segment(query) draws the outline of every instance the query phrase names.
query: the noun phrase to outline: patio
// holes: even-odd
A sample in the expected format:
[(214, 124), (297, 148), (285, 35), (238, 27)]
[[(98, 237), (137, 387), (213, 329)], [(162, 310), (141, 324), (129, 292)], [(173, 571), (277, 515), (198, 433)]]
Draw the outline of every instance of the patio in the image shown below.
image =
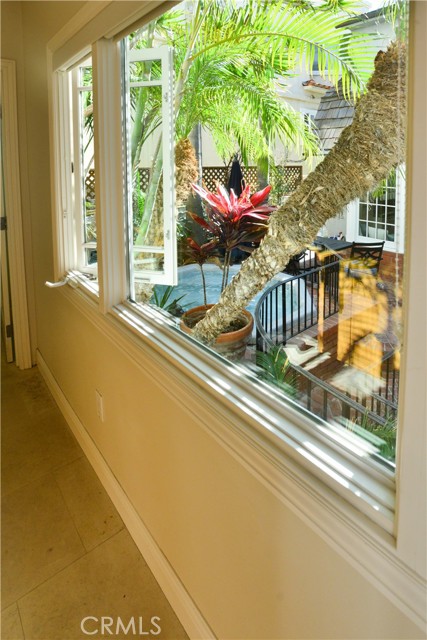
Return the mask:
[[(255, 318), (254, 329), (242, 363), (265, 378), (261, 353), (276, 359), (280, 353), (284, 363), (284, 373), (274, 380), (268, 375), (267, 380), (282, 387), (299, 405), (329, 422), (337, 423), (370, 439), (385, 458), (393, 459), (394, 447), (375, 436), (375, 432), (392, 431), (396, 417), (399, 386), (399, 350), (393, 331), (388, 290), (382, 281), (370, 273), (359, 279), (349, 275), (347, 245), (342, 255), (325, 251), (318, 253), (321, 259), (320, 266), (308, 268), (297, 275), (282, 273), (275, 276), (247, 307)], [(204, 304), (199, 265), (192, 264), (179, 267), (179, 281), (168, 301), (176, 300), (184, 310)], [(205, 264), (204, 269), (208, 305), (219, 299), (223, 271), (216, 264)], [(240, 270), (240, 263), (230, 267), (230, 279)]]

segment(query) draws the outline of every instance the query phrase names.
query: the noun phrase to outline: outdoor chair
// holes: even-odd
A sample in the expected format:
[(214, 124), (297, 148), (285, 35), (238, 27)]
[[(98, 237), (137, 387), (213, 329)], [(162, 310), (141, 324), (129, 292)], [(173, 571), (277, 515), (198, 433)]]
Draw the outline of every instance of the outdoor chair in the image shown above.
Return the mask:
[(348, 275), (355, 277), (360, 278), (366, 275), (370, 275), (377, 276), (379, 271), (384, 245), (384, 241), (381, 242), (367, 243), (352, 242), (352, 244), (349, 263), (346, 269)]
[(291, 257), (291, 258), (283, 271), (284, 273), (295, 276), (309, 271), (317, 267), (318, 265), (315, 252), (307, 249)]

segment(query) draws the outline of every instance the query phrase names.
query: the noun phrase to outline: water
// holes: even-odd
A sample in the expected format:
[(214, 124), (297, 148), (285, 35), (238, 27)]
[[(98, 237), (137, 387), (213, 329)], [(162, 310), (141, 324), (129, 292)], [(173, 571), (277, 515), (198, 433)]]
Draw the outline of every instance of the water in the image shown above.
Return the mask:
[[(197, 264), (190, 264), (178, 268), (178, 285), (174, 287), (173, 291), (167, 303), (180, 299), (179, 304), (185, 311), (193, 307), (204, 305), (202, 280), (200, 268)], [(217, 302), (220, 296), (223, 271), (217, 265), (207, 263), (203, 268), (206, 283), (207, 301), (208, 304), (213, 304)], [(284, 273), (279, 273), (270, 280), (266, 287), (253, 298), (246, 308), (250, 312), (255, 316), (255, 312), (256, 306), (262, 294), (274, 284), (288, 280), (291, 276)], [(306, 312), (310, 313), (312, 304), (309, 292), (304, 297), (304, 282), (300, 281), (300, 304), (299, 313), (303, 316), (305, 312), (304, 307), (305, 299), (307, 302)], [(230, 266), (229, 282), (236, 273), (240, 270), (240, 264)], [(293, 295), (293, 315), (298, 313), (298, 295)], [(165, 291), (166, 287), (162, 285), (156, 285), (159, 292)], [(290, 298), (287, 306), (290, 310)], [(298, 284), (295, 280), (293, 286)]]

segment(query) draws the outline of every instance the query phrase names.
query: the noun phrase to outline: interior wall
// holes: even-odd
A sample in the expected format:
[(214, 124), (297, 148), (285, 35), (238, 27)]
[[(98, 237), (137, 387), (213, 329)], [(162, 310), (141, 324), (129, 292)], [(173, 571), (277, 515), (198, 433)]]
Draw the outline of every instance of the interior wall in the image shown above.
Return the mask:
[[(46, 43), (81, 5), (77, 2), (22, 2), (22, 17), (15, 9), (16, 2), (2, 2), (2, 20), (6, 29), (22, 31), (23, 57), (17, 64), (25, 67), (25, 104), (27, 138), (28, 177), (30, 193), (38, 349), (69, 402), (104, 457), (155, 540), (219, 639), (345, 639), (422, 638), (421, 632), (403, 614), (206, 433), (158, 381), (158, 372), (152, 366), (144, 372), (133, 362), (57, 290), (48, 290), (43, 283), (53, 275), (52, 239), (50, 203)], [(95, 388), (103, 394), (106, 420), (102, 424), (96, 414)], [(13, 57), (13, 50), (3, 52), (6, 57)]]

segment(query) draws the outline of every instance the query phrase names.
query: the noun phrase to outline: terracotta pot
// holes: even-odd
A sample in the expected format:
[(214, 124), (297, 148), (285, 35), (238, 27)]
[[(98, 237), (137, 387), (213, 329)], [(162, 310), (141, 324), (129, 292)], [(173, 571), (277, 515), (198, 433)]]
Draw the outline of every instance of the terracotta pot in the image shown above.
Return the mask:
[[(218, 353), (229, 359), (234, 360), (240, 359), (244, 356), (248, 342), (252, 332), (254, 322), (253, 317), (250, 312), (243, 310), (239, 315), (238, 320), (242, 324), (241, 328), (223, 333), (219, 335), (215, 342), (211, 347)], [(205, 316), (207, 310), (215, 305), (210, 304), (195, 307), (185, 312), (181, 318), (181, 330), (186, 333), (191, 335), (193, 326)]]

